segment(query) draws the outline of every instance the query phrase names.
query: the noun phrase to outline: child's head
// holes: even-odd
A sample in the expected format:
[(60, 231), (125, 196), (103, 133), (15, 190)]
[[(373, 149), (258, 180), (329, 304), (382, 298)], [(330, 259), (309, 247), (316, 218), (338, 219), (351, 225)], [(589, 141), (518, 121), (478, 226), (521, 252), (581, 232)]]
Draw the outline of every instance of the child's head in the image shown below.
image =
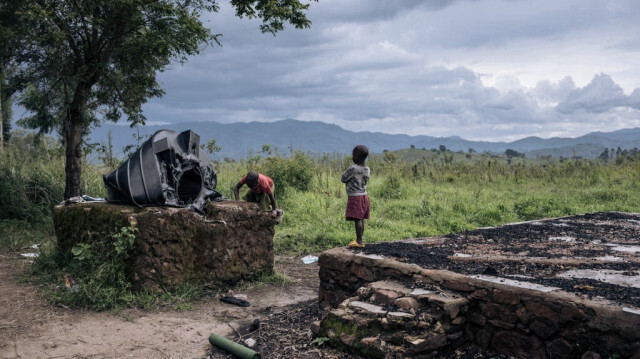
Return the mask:
[(369, 152), (367, 147), (363, 145), (357, 145), (353, 150), (352, 154), (353, 162), (356, 164), (364, 164), (365, 160), (368, 156)]
[(259, 175), (257, 172), (251, 171), (252, 172), (248, 172), (245, 179), (245, 182), (249, 188), (253, 189), (253, 188), (257, 187), (258, 183)]

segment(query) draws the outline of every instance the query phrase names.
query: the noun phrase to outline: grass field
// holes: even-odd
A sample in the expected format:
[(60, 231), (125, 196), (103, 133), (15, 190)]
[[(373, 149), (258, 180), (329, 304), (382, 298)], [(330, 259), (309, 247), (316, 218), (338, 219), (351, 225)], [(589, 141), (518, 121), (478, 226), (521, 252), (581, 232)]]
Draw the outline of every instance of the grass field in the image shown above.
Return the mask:
[[(371, 219), (365, 223), (365, 243), (436, 235), (517, 221), (602, 211), (640, 212), (640, 183), (640, 157), (618, 158), (606, 163), (581, 159), (514, 159), (478, 154), (471, 155), (427, 150), (407, 149), (371, 156), (367, 164), (371, 167), (371, 179), (367, 189), (372, 203)], [(344, 220), (346, 193), (340, 179), (342, 172), (350, 163), (350, 157), (338, 155), (315, 156), (297, 151), (282, 155), (273, 153), (267, 144), (261, 151), (241, 161), (216, 163), (218, 192), (233, 199), (232, 187), (250, 168), (266, 174), (275, 179), (279, 205), (286, 212), (283, 220), (276, 230), (275, 242), (277, 252), (303, 254), (344, 245), (354, 238), (353, 223)], [(62, 151), (55, 142), (49, 141), (33, 145), (33, 137), (16, 135), (0, 159), (0, 195), (3, 199), (0, 210), (0, 252), (12, 251), (50, 238), (53, 234), (50, 213), (52, 206), (62, 201), (64, 178)], [(85, 194), (100, 197), (106, 196), (101, 176), (112, 168), (89, 164), (99, 159), (99, 154), (89, 153), (84, 167), (83, 184)]]
[[(607, 211), (640, 212), (640, 156), (623, 156), (606, 162), (580, 159), (529, 159), (411, 149), (372, 155), (367, 163), (371, 169), (371, 179), (367, 188), (371, 201), (371, 219), (365, 222), (364, 242), (369, 243), (438, 235), (526, 220)], [(0, 253), (31, 250), (29, 246), (39, 243), (42, 253), (33, 267), (36, 279), (64, 289), (63, 274), (71, 272), (84, 284), (81, 292), (54, 291), (48, 295), (53, 302), (71, 306), (110, 309), (126, 306), (150, 307), (163, 298), (146, 293), (132, 293), (125, 277), (122, 258), (126, 251), (98, 255), (79, 245), (75, 258), (64, 258), (57, 250), (51, 215), (52, 207), (61, 202), (64, 188), (63, 151), (54, 141), (34, 141), (34, 137), (17, 135), (0, 155)], [(282, 223), (276, 227), (274, 242), (277, 253), (303, 255), (345, 245), (355, 238), (354, 224), (343, 219), (347, 197), (339, 176), (351, 163), (350, 157), (336, 154), (317, 156), (293, 150), (284, 155), (273, 153), (266, 144), (261, 152), (252, 154), (242, 161), (215, 163), (218, 191), (232, 200), (234, 184), (249, 170), (256, 170), (274, 178), (279, 207), (285, 211)], [(100, 162), (100, 153), (88, 153), (83, 171), (83, 193), (96, 197), (106, 197), (102, 176), (113, 168), (93, 164)], [(178, 301), (200, 291), (198, 287), (188, 286), (176, 292), (165, 294), (169, 301)], [(118, 240), (127, 244), (128, 235), (120, 234)]]

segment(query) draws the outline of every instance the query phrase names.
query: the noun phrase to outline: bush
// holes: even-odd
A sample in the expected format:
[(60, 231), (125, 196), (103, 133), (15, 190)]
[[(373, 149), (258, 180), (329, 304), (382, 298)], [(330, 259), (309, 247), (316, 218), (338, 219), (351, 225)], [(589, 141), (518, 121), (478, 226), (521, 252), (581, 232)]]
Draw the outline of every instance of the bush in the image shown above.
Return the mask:
[(6, 145), (0, 160), (0, 220), (20, 220), (32, 223), (42, 223), (50, 220), (51, 208), (63, 200), (64, 178), (62, 153), (54, 147), (49, 147), (48, 142), (24, 135), (17, 134), (12, 137), (12, 141)]
[(261, 172), (273, 179), (276, 187), (276, 190), (280, 196), (284, 196), (290, 187), (298, 190), (305, 191), (310, 188), (313, 177), (314, 162), (310, 158), (310, 157), (299, 151), (293, 151), (290, 158), (285, 158), (278, 156), (273, 156), (266, 158), (262, 164)]
[(0, 200), (0, 219), (14, 219), (40, 223), (49, 220), (52, 208), (62, 200), (63, 194), (62, 184), (51, 173), (38, 169), (30, 169), (23, 166), (16, 166), (14, 167), (0, 167)]
[(395, 173), (391, 173), (386, 176), (381, 185), (374, 187), (373, 191), (378, 199), (379, 198), (388, 200), (391, 199), (400, 199), (405, 197), (406, 191), (406, 187), (404, 181), (399, 174)]
[(129, 227), (123, 227), (119, 232), (112, 235), (113, 242), (92, 244), (80, 243), (72, 248), (73, 257), (66, 268), (65, 285), (56, 298), (59, 303), (75, 307), (90, 307), (97, 310), (115, 309), (131, 305), (135, 298), (131, 290), (131, 284), (126, 275), (124, 264), (135, 242), (135, 233), (137, 229)]

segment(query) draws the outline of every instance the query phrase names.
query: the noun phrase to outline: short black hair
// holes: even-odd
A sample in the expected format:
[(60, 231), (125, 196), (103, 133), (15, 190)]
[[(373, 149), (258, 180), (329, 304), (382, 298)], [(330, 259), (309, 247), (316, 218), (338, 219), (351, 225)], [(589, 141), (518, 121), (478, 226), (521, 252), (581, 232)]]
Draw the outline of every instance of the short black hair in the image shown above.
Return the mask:
[(245, 178), (245, 183), (249, 185), (251, 187), (256, 184), (258, 183), (259, 175), (258, 173), (254, 171), (249, 171), (251, 172), (248, 172)]
[(368, 157), (369, 151), (367, 147), (363, 145), (359, 145), (355, 147), (354, 148), (352, 154), (353, 162), (358, 164), (364, 162), (364, 160)]

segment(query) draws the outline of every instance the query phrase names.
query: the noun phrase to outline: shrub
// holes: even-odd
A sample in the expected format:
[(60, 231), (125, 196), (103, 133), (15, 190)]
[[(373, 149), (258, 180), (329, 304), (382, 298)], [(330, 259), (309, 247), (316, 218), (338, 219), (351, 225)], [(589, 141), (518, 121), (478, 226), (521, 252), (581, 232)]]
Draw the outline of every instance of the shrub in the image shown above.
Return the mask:
[(282, 196), (285, 195), (289, 188), (294, 188), (298, 190), (305, 191), (310, 188), (314, 173), (314, 163), (310, 157), (299, 151), (293, 151), (290, 157), (286, 158), (278, 156), (272, 156), (263, 160), (261, 171), (274, 180), (277, 193)]
[(0, 205), (0, 220), (10, 219), (21, 220), (31, 223), (42, 223), (50, 220), (51, 208), (63, 200), (64, 178), (62, 153), (46, 139), (34, 137), (33, 135), (15, 134), (7, 145), (0, 157)]
[(399, 174), (395, 173), (391, 173), (386, 176), (381, 185), (377, 186), (373, 190), (377, 198), (386, 199), (386, 200), (393, 199), (400, 199), (405, 197), (406, 189), (404, 181)]

